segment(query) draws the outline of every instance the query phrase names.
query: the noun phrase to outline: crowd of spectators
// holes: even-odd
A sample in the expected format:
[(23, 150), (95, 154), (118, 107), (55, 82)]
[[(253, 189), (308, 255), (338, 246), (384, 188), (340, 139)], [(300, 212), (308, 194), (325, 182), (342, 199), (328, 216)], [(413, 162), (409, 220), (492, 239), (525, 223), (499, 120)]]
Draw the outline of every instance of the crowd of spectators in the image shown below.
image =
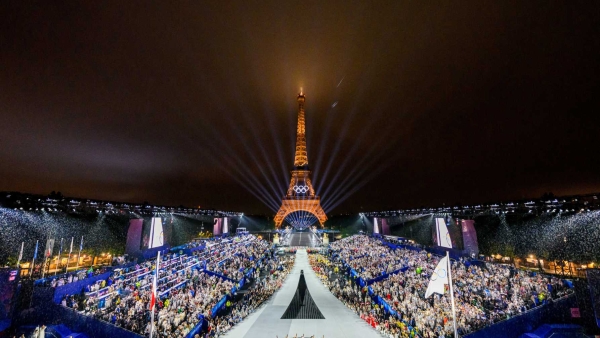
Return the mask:
[(244, 274), (255, 264), (255, 260), (268, 248), (268, 243), (264, 241), (255, 240), (255, 236), (250, 235), (238, 237), (234, 240), (228, 243), (221, 244), (220, 248), (210, 248), (211, 254), (202, 253), (198, 254), (207, 262), (207, 269), (227, 277), (238, 281), (243, 278)]
[(295, 255), (275, 255), (270, 257), (258, 266), (254, 276), (255, 278), (254, 283), (250, 289), (245, 293), (241, 300), (233, 304), (228, 310), (226, 315), (215, 318), (211, 323), (211, 335), (216, 336), (224, 334), (254, 311), (269, 298), (276, 291), (282, 286), (283, 282), (293, 267), (295, 259)]
[(407, 257), (403, 252), (393, 251), (379, 240), (363, 235), (356, 235), (330, 244), (330, 249), (338, 253), (342, 260), (349, 263), (359, 274), (363, 279), (367, 280), (375, 278), (383, 274), (392, 272), (402, 266)]
[[(241, 238), (231, 238), (223, 239), (206, 248), (196, 255), (189, 256), (185, 255), (169, 254), (162, 258), (158, 278), (158, 297), (155, 309), (155, 332), (157, 337), (185, 337), (203, 316), (211, 322), (211, 310), (224, 296), (228, 295), (241, 278), (237, 273), (245, 273), (250, 267), (250, 262), (255, 262), (268, 247), (267, 243), (251, 235)], [(83, 290), (80, 295), (65, 296), (62, 301), (62, 305), (72, 308), (81, 313), (106, 321), (115, 325), (140, 334), (148, 335), (151, 327), (150, 303), (156, 260), (152, 259), (137, 265), (129, 271), (121, 270), (112, 275), (106, 280), (99, 281)], [(204, 272), (205, 263), (208, 270), (215, 268), (217, 275)], [(243, 309), (235, 314), (243, 313), (248, 309)]]
[(382, 333), (385, 337), (412, 337), (416, 335), (416, 330), (411, 329), (399, 319), (386, 313), (378, 304), (372, 301), (366, 288), (360, 288), (349, 275), (340, 261), (332, 262), (326, 256), (319, 254), (309, 255), (309, 261), (313, 269), (325, 286), (329, 288), (330, 292), (344, 303), (347, 307), (353, 311), (370, 325)]
[[(394, 274), (380, 281), (371, 284), (373, 294), (381, 296), (397, 314), (397, 318), (390, 317), (377, 305), (365, 300), (369, 293), (368, 287), (359, 288), (351, 279), (325, 280), (333, 293), (351, 308), (387, 335), (394, 337), (410, 334), (411, 327), (422, 337), (452, 337), (453, 328), (450, 297), (447, 291), (444, 295), (435, 294), (427, 299), (424, 296), (432, 274), (441, 257), (423, 251), (404, 249), (393, 250), (381, 244), (379, 239), (358, 235), (336, 242), (330, 246), (340, 259), (348, 263), (366, 280), (385, 272), (397, 271), (401, 267), (407, 267), (405, 271)], [(509, 266), (489, 263), (482, 266), (467, 264), (461, 260), (452, 262), (453, 283), (457, 317), (457, 327), (459, 334), (465, 334), (482, 328), (500, 320), (509, 318), (536, 306), (560, 297), (573, 291), (562, 283), (559, 278), (517, 270)], [(331, 270), (331, 262), (329, 268), (322, 260), (314, 262), (318, 269)], [(370, 247), (376, 255), (364, 256), (374, 260), (362, 260), (363, 255), (368, 255)]]
[(75, 282), (101, 274), (110, 271), (111, 267), (106, 267), (102, 266), (95, 269), (91, 267), (72, 272), (54, 276), (50, 276), (40, 280), (36, 281), (36, 286), (53, 287), (59, 287), (71, 283)]

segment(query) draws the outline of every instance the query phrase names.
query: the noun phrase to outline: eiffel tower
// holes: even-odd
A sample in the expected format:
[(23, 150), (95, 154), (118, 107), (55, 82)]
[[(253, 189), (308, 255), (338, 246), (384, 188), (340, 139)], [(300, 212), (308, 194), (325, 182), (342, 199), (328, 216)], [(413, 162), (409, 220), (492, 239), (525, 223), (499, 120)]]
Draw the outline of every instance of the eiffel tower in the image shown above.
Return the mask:
[(310, 179), (310, 171), (308, 165), (305, 130), (305, 113), (304, 109), (305, 97), (301, 89), (297, 97), (298, 105), (298, 112), (297, 133), (295, 153), (294, 168), (291, 172), (292, 177), (290, 183), (286, 196), (283, 197), (281, 206), (274, 219), (276, 227), (280, 227), (287, 216), (295, 212), (302, 211), (307, 212), (315, 216), (322, 227), (327, 218), (320, 204), (320, 197), (316, 195)]

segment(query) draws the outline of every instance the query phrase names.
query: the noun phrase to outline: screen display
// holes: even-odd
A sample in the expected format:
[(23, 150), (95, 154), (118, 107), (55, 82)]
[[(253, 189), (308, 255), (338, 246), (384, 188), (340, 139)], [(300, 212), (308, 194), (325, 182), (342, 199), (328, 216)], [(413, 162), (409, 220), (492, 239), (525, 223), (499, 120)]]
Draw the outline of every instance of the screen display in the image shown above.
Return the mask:
[(162, 246), (164, 245), (164, 234), (162, 222), (162, 217), (153, 217), (151, 223), (150, 233), (149, 240), (149, 244), (148, 248), (150, 249)]
[(222, 222), (222, 218), (214, 218), (213, 235), (220, 235), (221, 233)]

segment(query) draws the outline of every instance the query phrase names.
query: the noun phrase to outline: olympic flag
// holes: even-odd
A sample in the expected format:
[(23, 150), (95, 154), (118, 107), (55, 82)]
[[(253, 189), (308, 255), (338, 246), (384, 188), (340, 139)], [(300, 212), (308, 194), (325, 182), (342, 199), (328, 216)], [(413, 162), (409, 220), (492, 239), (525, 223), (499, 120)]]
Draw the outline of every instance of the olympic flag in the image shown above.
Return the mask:
[(432, 275), (428, 286), (426, 291), (425, 298), (427, 298), (434, 293), (444, 294), (446, 284), (449, 284), (448, 279), (448, 270), (447, 272), (448, 264), (448, 257), (443, 257), (440, 261), (436, 267)]

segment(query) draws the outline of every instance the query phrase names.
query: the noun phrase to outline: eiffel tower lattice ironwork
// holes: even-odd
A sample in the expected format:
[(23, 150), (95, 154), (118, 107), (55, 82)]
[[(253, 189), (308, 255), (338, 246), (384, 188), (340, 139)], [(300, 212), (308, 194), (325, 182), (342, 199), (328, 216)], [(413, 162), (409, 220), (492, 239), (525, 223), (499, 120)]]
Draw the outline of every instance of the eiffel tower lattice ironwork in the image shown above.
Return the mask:
[(305, 122), (305, 112), (304, 110), (305, 96), (301, 90), (297, 98), (298, 106), (298, 112), (297, 133), (295, 153), (294, 168), (291, 172), (292, 177), (290, 183), (286, 196), (282, 199), (282, 204), (274, 219), (276, 227), (280, 227), (287, 216), (295, 212), (302, 211), (312, 214), (317, 218), (322, 227), (327, 217), (320, 203), (320, 197), (316, 195), (310, 179), (310, 171), (308, 165), (308, 159), (306, 145)]

